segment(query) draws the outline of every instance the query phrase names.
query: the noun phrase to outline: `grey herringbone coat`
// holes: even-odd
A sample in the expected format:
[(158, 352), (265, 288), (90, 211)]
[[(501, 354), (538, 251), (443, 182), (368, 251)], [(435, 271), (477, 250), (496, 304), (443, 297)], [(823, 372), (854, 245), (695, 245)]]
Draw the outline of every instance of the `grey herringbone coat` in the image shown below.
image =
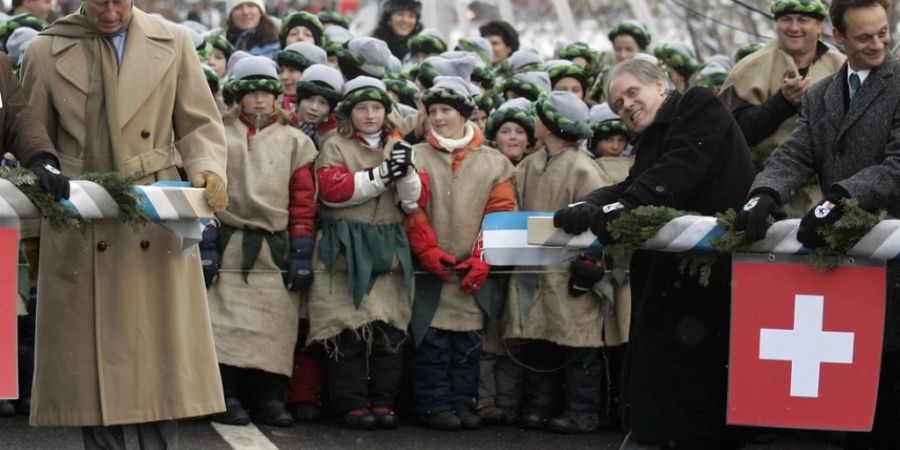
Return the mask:
[[(778, 193), (782, 202), (786, 202), (805, 185), (813, 174), (817, 175), (824, 192), (834, 185), (842, 187), (865, 209), (872, 211), (885, 208), (891, 216), (900, 218), (900, 63), (894, 55), (888, 54), (883, 64), (871, 72), (852, 101), (848, 100), (847, 63), (834, 74), (812, 85), (805, 94), (804, 103), (796, 129), (775, 151), (767, 162), (764, 170), (756, 177), (751, 190), (772, 189)], [(888, 268), (888, 302), (885, 330), (885, 351), (900, 351), (900, 267), (892, 263)]]

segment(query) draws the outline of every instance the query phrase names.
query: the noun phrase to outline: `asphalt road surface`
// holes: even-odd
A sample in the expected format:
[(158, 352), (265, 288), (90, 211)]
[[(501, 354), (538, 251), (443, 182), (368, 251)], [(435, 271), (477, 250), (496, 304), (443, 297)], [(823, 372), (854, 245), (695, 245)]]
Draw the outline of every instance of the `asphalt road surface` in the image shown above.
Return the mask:
[[(183, 450), (191, 449), (216, 450), (337, 449), (393, 450), (398, 449), (510, 449), (519, 450), (542, 449), (568, 450), (583, 449), (617, 450), (622, 437), (620, 433), (604, 432), (582, 435), (562, 435), (533, 431), (527, 431), (511, 427), (491, 427), (476, 431), (442, 432), (432, 431), (413, 424), (404, 424), (396, 431), (360, 431), (350, 430), (333, 423), (295, 425), (290, 428), (276, 428), (264, 426), (225, 426), (200, 419), (180, 422), (179, 427), (179, 448)], [(0, 419), (0, 449), (82, 449), (80, 430), (74, 428), (31, 428), (24, 417)], [(747, 450), (809, 450), (813, 449), (840, 450), (839, 435), (803, 432), (789, 432), (771, 436), (774, 440), (766, 444), (749, 444)], [(138, 448), (134, 431), (129, 429), (125, 432), (129, 450)]]

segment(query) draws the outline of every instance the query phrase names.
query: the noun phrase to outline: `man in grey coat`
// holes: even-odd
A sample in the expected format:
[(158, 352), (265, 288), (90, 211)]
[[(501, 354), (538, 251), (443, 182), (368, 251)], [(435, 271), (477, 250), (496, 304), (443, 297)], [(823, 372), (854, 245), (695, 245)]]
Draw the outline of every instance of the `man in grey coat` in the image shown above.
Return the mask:
[[(736, 227), (745, 231), (751, 241), (763, 238), (768, 227), (766, 219), (801, 189), (814, 173), (820, 180), (824, 198), (802, 218), (797, 239), (808, 248), (816, 248), (825, 244), (818, 230), (842, 217), (841, 200), (855, 198), (861, 207), (870, 211), (885, 209), (894, 217), (900, 217), (900, 61), (890, 53), (889, 0), (835, 0), (830, 7), (829, 15), (834, 26), (834, 40), (845, 48), (848, 60), (835, 74), (816, 83), (806, 93), (797, 128), (775, 151), (752, 185), (748, 202), (739, 214)], [(846, 449), (895, 449), (900, 443), (896, 422), (898, 407), (893, 392), (900, 377), (900, 276), (900, 266), (891, 262), (888, 266), (887, 308), (880, 384), (873, 432), (850, 435)]]

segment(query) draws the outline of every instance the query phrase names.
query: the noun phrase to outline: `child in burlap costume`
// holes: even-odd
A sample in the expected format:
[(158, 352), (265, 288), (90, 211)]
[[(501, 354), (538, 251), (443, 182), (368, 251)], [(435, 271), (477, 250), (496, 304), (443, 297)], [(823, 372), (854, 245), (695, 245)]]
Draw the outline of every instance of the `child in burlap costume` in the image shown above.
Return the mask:
[[(597, 430), (601, 396), (602, 364), (599, 349), (603, 343), (601, 331), (602, 320), (600, 299), (592, 290), (593, 285), (604, 276), (601, 255), (586, 251), (572, 262), (542, 267), (540, 274), (514, 274), (511, 278), (507, 306), (503, 319), (503, 337), (508, 343), (523, 346), (544, 346), (546, 356), (548, 343), (552, 353), (562, 355), (560, 373), (528, 371), (526, 378), (532, 386), (546, 386), (541, 389), (527, 389), (535, 394), (524, 397), (522, 425), (538, 429), (546, 425), (557, 432), (586, 432)], [(588, 108), (577, 96), (569, 92), (555, 91), (541, 97), (535, 104), (535, 136), (544, 142), (544, 147), (528, 156), (517, 168), (515, 178), (518, 203), (523, 210), (554, 210), (572, 203), (604, 184), (599, 171), (588, 156), (578, 150), (578, 141), (589, 137)], [(555, 390), (547, 384), (561, 386), (563, 413), (557, 417)]]
[(339, 71), (323, 64), (316, 64), (311, 66), (305, 71), (297, 86), (296, 91), (298, 104), (296, 125), (316, 143), (317, 149), (321, 150), (323, 145), (326, 140), (337, 133), (338, 121), (334, 112), (341, 95), (343, 84), (343, 78)]
[[(276, 426), (290, 426), (294, 421), (284, 406), (288, 378), (291, 374), (299, 313), (299, 290), (309, 286), (312, 276), (310, 261), (313, 243), (313, 224), (316, 208), (312, 163), (316, 156), (314, 145), (303, 133), (290, 125), (288, 113), (276, 107), (275, 98), (283, 90), (274, 63), (264, 57), (249, 57), (238, 63), (230, 89), (240, 105), (224, 118), (228, 149), (229, 207), (217, 216), (222, 226), (206, 228), (202, 247), (208, 275), (210, 313), (224, 389), (227, 411), (212, 418), (217, 421), (232, 424), (246, 424), (250, 420)], [(211, 252), (221, 261), (219, 274), (214, 273), (215, 264)], [(250, 407), (250, 415), (243, 408), (243, 403)]]
[[(484, 326), (486, 313), (492, 315), (495, 286), (488, 277), (490, 268), (481, 258), (482, 245), (480, 237), (482, 219), (486, 213), (513, 210), (515, 206), (512, 178), (513, 168), (508, 159), (494, 149), (485, 146), (481, 131), (467, 121), (475, 107), (473, 99), (474, 87), (463, 78), (439, 76), (423, 96), (430, 127), (426, 142), (415, 146), (417, 171), (427, 175), (429, 198), (423, 209), (409, 216), (406, 223), (411, 246), (421, 268), (430, 274), (417, 277), (412, 327), (417, 346), (411, 368), (414, 393), (418, 415), (430, 427), (443, 430), (480, 428), (481, 420), (474, 412), (478, 390), (480, 348), (480, 332)], [(458, 273), (459, 283), (451, 282), (454, 272)]]
[(327, 351), (327, 383), (330, 400), (343, 422), (351, 428), (395, 428), (398, 421), (393, 409), (402, 371), (402, 350), (411, 313), (412, 283), (412, 257), (403, 223), (404, 213), (417, 212), (424, 189), (413, 165), (412, 148), (402, 138), (388, 118), (392, 103), (383, 82), (361, 75), (346, 84), (339, 111), (343, 121), (339, 134), (326, 142), (315, 166), (321, 199), (319, 243), (313, 267), (327, 273), (317, 277), (311, 290), (309, 342), (321, 343)]

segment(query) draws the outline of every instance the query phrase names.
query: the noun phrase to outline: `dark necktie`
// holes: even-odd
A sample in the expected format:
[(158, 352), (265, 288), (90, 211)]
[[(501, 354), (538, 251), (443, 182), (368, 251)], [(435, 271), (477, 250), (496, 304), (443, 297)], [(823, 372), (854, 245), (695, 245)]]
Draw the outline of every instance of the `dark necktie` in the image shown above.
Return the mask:
[(851, 99), (857, 93), (861, 86), (861, 81), (859, 75), (856, 73), (852, 73), (849, 77), (849, 83), (850, 89), (849, 94)]

